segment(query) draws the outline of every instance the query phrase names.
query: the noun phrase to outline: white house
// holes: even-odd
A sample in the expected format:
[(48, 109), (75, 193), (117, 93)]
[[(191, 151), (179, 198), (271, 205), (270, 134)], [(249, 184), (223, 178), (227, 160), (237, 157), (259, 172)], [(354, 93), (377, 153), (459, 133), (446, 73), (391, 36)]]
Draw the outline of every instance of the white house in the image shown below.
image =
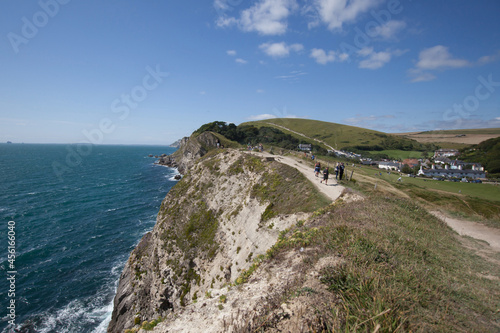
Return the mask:
[(451, 169), (447, 166), (443, 169), (436, 169), (434, 164), (431, 169), (427, 169), (425, 170), (421, 167), (417, 175), (421, 176), (432, 177), (458, 178), (464, 178), (464, 177), (473, 179), (486, 178), (486, 173), (482, 170), (472, 169), (474, 170), (458, 168), (460, 169)]
[(448, 157), (455, 156), (459, 154), (459, 151), (455, 149), (440, 149), (435, 151), (434, 155), (435, 159), (437, 157)]
[(401, 163), (391, 162), (379, 162), (379, 169), (384, 169), (390, 171), (398, 171), (398, 173), (401, 169)]
[(311, 151), (312, 149), (312, 145), (310, 144), (299, 144), (298, 148), (303, 151)]

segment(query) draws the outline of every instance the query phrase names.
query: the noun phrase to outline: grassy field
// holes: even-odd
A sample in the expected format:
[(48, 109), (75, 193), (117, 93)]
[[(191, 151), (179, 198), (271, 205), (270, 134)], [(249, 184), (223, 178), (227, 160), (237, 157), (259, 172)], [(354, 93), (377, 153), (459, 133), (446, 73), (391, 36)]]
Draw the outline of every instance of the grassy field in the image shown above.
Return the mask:
[(474, 135), (489, 134), (496, 135), (500, 136), (500, 128), (490, 128), (486, 129), (474, 129), (442, 130), (441, 130), (421, 132), (421, 134), (452, 134), (459, 135), (463, 134), (468, 135)]
[[(285, 127), (297, 132), (302, 133), (309, 137), (318, 139), (325, 142), (336, 149), (341, 149), (345, 147), (357, 145), (375, 145), (381, 143), (384, 136), (389, 135), (381, 132), (357, 127), (338, 124), (313, 120), (281, 118), (279, 119), (272, 119), (245, 123), (241, 125), (250, 124), (258, 127), (263, 126), (270, 126), (270, 124), (274, 124)], [(290, 133), (300, 139), (304, 138)]]
[(452, 215), (482, 223), (491, 227), (500, 228), (500, 185), (439, 181), (417, 177), (413, 178), (401, 175), (401, 181), (398, 181), (400, 175), (394, 172), (390, 173), (371, 167), (347, 167), (347, 175), (354, 169), (353, 182), (346, 182), (345, 185), (372, 194), (386, 195), (411, 198), (431, 210), (443, 210)]
[[(428, 209), (437, 210), (441, 209), (446, 211), (450, 214), (458, 217), (476, 221), (492, 227), (500, 228), (500, 185), (439, 181), (420, 177), (412, 178), (405, 175), (401, 176), (396, 172), (389, 172), (370, 166), (361, 166), (357, 164), (353, 167), (351, 162), (344, 162), (346, 166), (345, 174), (348, 178), (353, 172), (353, 181), (343, 181), (343, 185), (370, 194), (394, 196), (402, 198), (412, 198)], [(320, 157), (319, 159), (323, 165), (333, 165), (341, 160), (331, 157)], [(313, 162), (308, 158), (302, 158), (304, 162), (313, 167)], [(400, 176), (402, 181), (397, 181)]]
[(500, 136), (500, 128), (491, 128), (489, 129), (476, 129), (454, 130), (426, 131), (428, 132), (401, 133), (397, 134), (403, 137), (415, 140), (422, 143), (435, 143), (440, 145), (444, 148), (459, 149), (464, 148), (473, 144), (478, 144), (483, 141)]
[[(405, 176), (402, 177), (402, 182), (398, 182), (399, 174), (393, 172), (390, 174), (379, 169), (371, 167), (363, 167), (365, 174), (374, 176), (375, 178), (384, 180), (396, 187), (405, 188), (406, 185), (413, 185), (425, 189), (430, 189), (445, 192), (452, 194), (460, 194), (490, 201), (500, 202), (500, 186), (488, 184), (464, 183), (460, 182), (440, 181), (418, 177), (414, 178)], [(382, 176), (377, 176), (374, 174), (382, 172)], [(355, 172), (360, 171), (357, 167)]]
[(412, 159), (419, 159), (423, 157), (423, 152), (415, 151), (392, 150), (383, 150), (381, 151), (369, 151), (369, 153), (376, 154), (385, 154), (392, 158), (397, 160)]

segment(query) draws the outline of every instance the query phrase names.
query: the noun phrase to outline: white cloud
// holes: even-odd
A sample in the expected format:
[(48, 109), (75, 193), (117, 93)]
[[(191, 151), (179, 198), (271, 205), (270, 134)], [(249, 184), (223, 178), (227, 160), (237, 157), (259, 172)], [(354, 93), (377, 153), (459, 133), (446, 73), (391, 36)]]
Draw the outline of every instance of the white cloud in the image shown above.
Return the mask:
[(256, 92), (260, 94), (264, 93), (265, 91), (262, 89), (257, 89)]
[(258, 115), (252, 115), (246, 118), (247, 120), (256, 121), (261, 120), (272, 119), (277, 118), (277, 116), (270, 114), (262, 114)]
[(237, 52), (234, 50), (229, 50), (225, 52), (228, 54), (226, 55), (232, 56), (236, 56)]
[(268, 114), (252, 115), (246, 118), (247, 120), (254, 121), (271, 119), (282, 118), (287, 118), (298, 119), (296, 118), (302, 119), (309, 118), (307, 117), (303, 117), (287, 113), (286, 107), (281, 111), (276, 108), (273, 108), (273, 110), (274, 114)]
[(306, 72), (298, 71), (293, 71), (286, 75), (277, 76), (274, 78), (279, 79), (291, 81), (297, 81), (299, 78), (300, 77), (307, 74)]
[(447, 47), (439, 45), (433, 47), (426, 49), (420, 52), (419, 56), (419, 60), (415, 67), (423, 70), (429, 70), (466, 67), (471, 64), (466, 60), (454, 58), (448, 51)]
[(280, 35), (286, 32), (288, 25), (287, 19), (292, 12), (297, 8), (297, 4), (295, 0), (261, 0), (252, 7), (245, 10), (241, 13), (241, 17), (238, 21), (242, 30), (247, 31), (254, 31), (264, 35)]
[(247, 64), (247, 61), (243, 59), (239, 58), (238, 57), (235, 61), (236, 63), (243, 64)]
[[(433, 47), (422, 50), (419, 55), (419, 60), (416, 64), (415, 67), (408, 70), (409, 77), (412, 77), (411, 82), (421, 82), (434, 80), (436, 76), (428, 71), (439, 70), (443, 70), (473, 66), (469, 61), (462, 59), (454, 58), (447, 49), (449, 48), (442, 45), (438, 45)], [(487, 59), (483, 57), (478, 61), (484, 61)]]
[(437, 78), (436, 77), (436, 76), (432, 74), (427, 72), (423, 72), (422, 70), (418, 69), (410, 69), (408, 72), (411, 77), (412, 77), (411, 82), (420, 82), (431, 81)]
[(302, 51), (303, 49), (303, 45), (301, 44), (296, 44), (288, 45), (284, 42), (280, 42), (282, 43), (265, 43), (260, 45), (259, 48), (265, 53), (269, 56), (277, 58), (282, 57), (288, 57), (291, 51), (298, 52)]
[(227, 5), (227, 0), (215, 0), (214, 3), (214, 8), (215, 6), (216, 10), (220, 10), (225, 11), (229, 9), (230, 8), (228, 4)]
[(366, 47), (362, 49), (357, 52), (357, 54), (361, 56), (366, 57), (372, 54), (373, 52), (373, 47)]
[(465, 129), (497, 128), (500, 127), (500, 117), (496, 118), (490, 119), (468, 118), (458, 117), (457, 118), (449, 121), (433, 120), (420, 124), (420, 127), (423, 127), (427, 129), (440, 130)]
[(314, 59), (318, 63), (324, 65), (328, 63), (329, 62), (336, 62), (334, 61), (341, 62), (345, 61), (349, 58), (348, 54), (342, 53), (338, 53), (334, 51), (329, 51), (327, 52), (322, 49), (319, 49), (315, 48), (311, 50), (310, 57)]
[(359, 62), (359, 68), (371, 69), (374, 70), (382, 67), (391, 60), (392, 56), (393, 55), (389, 52), (371, 52), (368, 56), (368, 58)]
[(228, 27), (232, 25), (236, 25), (238, 22), (234, 17), (220, 16), (216, 21), (216, 25), (221, 28)]
[[(329, 30), (341, 29), (343, 24), (354, 21), (356, 20), (358, 16), (366, 12), (370, 9), (380, 4), (383, 0), (314, 0), (314, 6), (318, 14), (321, 21), (327, 25)], [(318, 23), (313, 21), (312, 26), (316, 25)]]
[(345, 119), (346, 122), (355, 125), (363, 124), (368, 123), (372, 123), (375, 121), (377, 121), (397, 118), (393, 115), (383, 115), (377, 116), (373, 115), (367, 116), (363, 116), (359, 114), (358, 114), (354, 117), (353, 117)]
[(488, 64), (489, 63), (494, 62), (500, 59), (500, 52), (499, 50), (496, 54), (487, 56), (480, 57), (477, 63), (480, 65)]
[(373, 33), (375, 36), (379, 36), (385, 39), (390, 39), (395, 37), (395, 36), (398, 32), (406, 27), (406, 23), (403, 21), (392, 20), (382, 25), (377, 25), (374, 30)]
[(374, 70), (382, 67), (386, 64), (390, 62), (393, 56), (401, 56), (409, 50), (388, 50), (379, 52), (375, 52), (373, 48), (366, 47), (362, 49), (357, 52), (358, 55), (365, 58), (359, 62), (359, 68), (368, 69)]

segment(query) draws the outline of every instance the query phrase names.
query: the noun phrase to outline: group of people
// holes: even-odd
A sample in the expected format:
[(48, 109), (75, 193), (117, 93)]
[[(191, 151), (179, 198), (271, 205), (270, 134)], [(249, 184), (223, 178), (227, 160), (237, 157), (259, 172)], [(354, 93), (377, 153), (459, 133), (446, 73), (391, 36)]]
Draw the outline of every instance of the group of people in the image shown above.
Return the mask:
[(258, 144), (260, 145), (253, 147), (255, 146), (252, 146), (250, 142), (247, 145), (247, 149), (248, 151), (252, 151), (253, 149), (257, 149), (261, 152), (265, 151), (264, 150), (263, 144), (261, 143)]
[[(335, 169), (335, 178), (338, 180), (342, 180), (345, 168), (344, 163), (338, 163), (336, 164)], [(323, 183), (324, 182), (327, 186), (329, 175), (329, 168), (328, 166), (324, 168), (323, 173), (323, 179), (319, 182)], [(314, 172), (315, 172), (315, 176), (318, 177), (321, 171), (321, 164), (318, 160), (315, 165)]]

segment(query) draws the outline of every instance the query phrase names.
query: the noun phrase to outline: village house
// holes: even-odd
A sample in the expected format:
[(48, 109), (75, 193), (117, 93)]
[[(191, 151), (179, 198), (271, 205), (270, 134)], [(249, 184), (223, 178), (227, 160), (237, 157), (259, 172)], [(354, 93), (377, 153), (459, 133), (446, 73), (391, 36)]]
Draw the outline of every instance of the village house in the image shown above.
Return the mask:
[(434, 154), (434, 158), (441, 157), (448, 157), (455, 156), (459, 154), (459, 151), (455, 149), (438, 149), (440, 150), (436, 150)]
[(379, 169), (382, 169), (390, 171), (395, 171), (400, 172), (402, 166), (401, 163), (397, 162), (379, 162), (379, 166), (378, 164)]
[(443, 168), (437, 168), (433, 164), (431, 169), (427, 169), (425, 170), (421, 167), (417, 175), (421, 176), (432, 177), (458, 178), (462, 179), (463, 178), (479, 179), (482, 178), (482, 179), (486, 178), (486, 174), (483, 167), (482, 170), (478, 170), (474, 167), (471, 169), (463, 169), (461, 165), (456, 169), (452, 169), (447, 165)]
[(311, 151), (312, 149), (312, 145), (310, 144), (299, 144), (298, 148), (303, 151)]
[(472, 171), (473, 170), (484, 171), (484, 167), (480, 164), (478, 163), (474, 163), (466, 162), (459, 160), (454, 160), (450, 162), (450, 169), (469, 169), (466, 167), (471, 166)]
[(404, 159), (402, 163), (403, 165), (407, 165), (412, 168), (419, 165), (419, 160), (415, 159)]

